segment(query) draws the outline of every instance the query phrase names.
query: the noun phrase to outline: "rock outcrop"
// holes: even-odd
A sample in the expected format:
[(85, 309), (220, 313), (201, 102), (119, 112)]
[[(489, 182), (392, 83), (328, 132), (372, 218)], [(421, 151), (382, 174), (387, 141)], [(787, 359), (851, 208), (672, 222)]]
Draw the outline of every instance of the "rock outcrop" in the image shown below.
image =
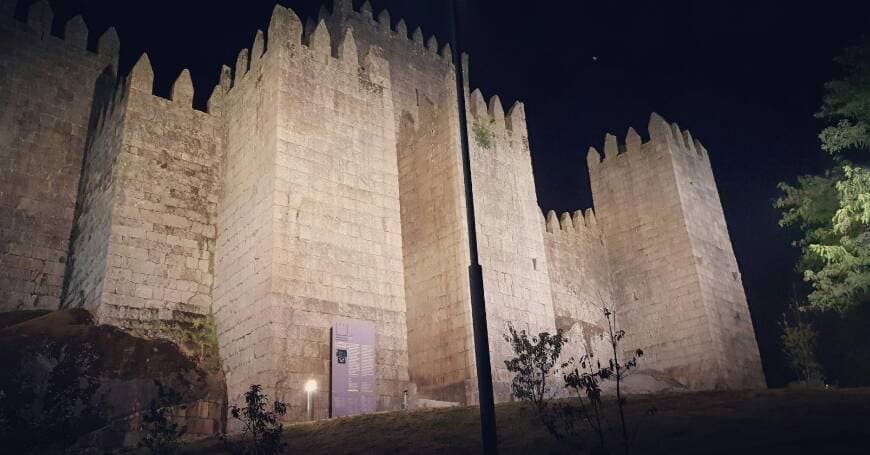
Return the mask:
[(167, 341), (138, 338), (114, 327), (94, 324), (92, 315), (88, 311), (77, 309), (55, 312), (19, 312), (0, 315), (0, 387), (0, 440), (4, 440), (6, 453), (55, 453), (62, 448), (76, 451), (101, 450), (136, 445), (141, 435), (141, 414), (158, 395), (157, 383), (178, 393), (180, 399), (172, 409), (177, 420), (188, 427), (189, 437), (211, 435), (220, 429), (225, 398), (222, 375), (202, 370), (174, 344)]

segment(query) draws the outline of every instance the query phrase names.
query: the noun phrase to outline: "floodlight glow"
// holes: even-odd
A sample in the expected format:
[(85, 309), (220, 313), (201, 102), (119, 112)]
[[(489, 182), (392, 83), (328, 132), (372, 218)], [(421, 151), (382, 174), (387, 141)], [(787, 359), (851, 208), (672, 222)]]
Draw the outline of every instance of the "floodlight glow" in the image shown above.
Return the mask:
[(314, 392), (317, 390), (317, 384), (316, 380), (312, 379), (307, 381), (304, 385), (304, 391), (309, 393)]

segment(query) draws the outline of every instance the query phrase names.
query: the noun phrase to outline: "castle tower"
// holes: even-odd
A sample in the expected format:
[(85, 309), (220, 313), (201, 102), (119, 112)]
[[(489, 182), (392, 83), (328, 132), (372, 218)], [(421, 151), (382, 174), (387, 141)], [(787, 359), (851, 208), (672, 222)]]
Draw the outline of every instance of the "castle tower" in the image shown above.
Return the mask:
[(219, 119), (215, 112), (208, 113), (193, 109), (194, 90), (189, 71), (183, 70), (173, 83), (170, 100), (153, 95), (154, 77), (148, 56), (143, 54), (132, 70), (93, 112), (95, 126), (90, 136), (83, 165), (81, 190), (75, 225), (64, 305), (68, 307), (85, 307), (94, 311), (99, 322), (147, 333), (161, 333), (156, 327), (162, 324), (188, 323), (208, 313), (212, 303), (214, 228), (221, 146)]
[(314, 398), (314, 417), (323, 418), (329, 414), (330, 330), (338, 319), (368, 320), (375, 327), (376, 357), (372, 366), (376, 380), (377, 410), (399, 410), (408, 381), (404, 289), (395, 124), (389, 64), (378, 47), (364, 49), (362, 59), (353, 31), (346, 27), (341, 34), (330, 33), (323, 19), (303, 39), (301, 22), (294, 12), (277, 5), (273, 15), (267, 47), (258, 33), (249, 55), (246, 49), (239, 55), (233, 86), (220, 102), (227, 130), (221, 195), (218, 204), (218, 238), (215, 261), (215, 308), (230, 400), (237, 401), (249, 384), (261, 384), (279, 399), (290, 404), (290, 419), (304, 419), (306, 407), (303, 385), (312, 378), (322, 390)]
[(619, 324), (628, 334), (623, 346), (626, 350), (643, 349), (642, 367), (667, 371), (684, 384), (696, 389), (764, 387), (764, 382), (758, 350), (738, 267), (732, 249), (707, 150), (688, 133), (653, 113), (649, 125), (650, 141), (645, 144), (634, 130), (630, 129), (623, 145), (612, 134), (606, 137), (603, 161), (595, 148), (589, 151), (588, 162), (596, 214), (603, 232), (615, 288), (613, 297)]
[(80, 15), (62, 25), (59, 37), (51, 33), (55, 17), (48, 1), (31, 2), (21, 9), (25, 23), (15, 20), (16, 0), (5, 0), (0, 3), (0, 311), (55, 309), (59, 306), (69, 257), (69, 247), (84, 152), (89, 134), (93, 129), (91, 110), (103, 102), (96, 98), (114, 83), (120, 43), (114, 29), (109, 29), (98, 40), (96, 50), (87, 49), (89, 30)]
[(322, 12), (331, 32), (337, 33), (349, 27), (353, 28), (360, 51), (376, 46), (382, 49), (389, 64), (391, 96), (397, 134), (398, 177), (401, 213), (402, 259), (406, 308), (408, 359), (408, 373), (421, 398), (473, 404), (477, 386), (474, 374), (474, 354), (469, 297), (467, 238), (455, 84), (450, 46), (440, 48), (434, 35), (424, 45), (423, 32), (417, 28), (411, 37), (403, 19), (392, 19), (387, 9), (375, 15), (367, 1), (354, 12), (348, 0), (335, 0), (332, 14)]
[(468, 98), (470, 147), (479, 254), (483, 274), (488, 332), (496, 400), (507, 401), (511, 399), (511, 384), (513, 373), (508, 372), (504, 362), (515, 355), (503, 336), (507, 333), (509, 324), (535, 335), (542, 332), (555, 333), (555, 320), (544, 235), (532, 168), (524, 105), (518, 101), (506, 114), (498, 96), (493, 96), (487, 104), (480, 90), (474, 90)]
[[(468, 279), (467, 230), (456, 92), (451, 48), (419, 28), (409, 31), (403, 19), (394, 23), (386, 9), (375, 16), (368, 1), (354, 11), (349, 0), (335, 0), (331, 14), (323, 10), (321, 14), (333, 34), (352, 27), (361, 50), (374, 46), (382, 48), (389, 63), (393, 108), (397, 124), (402, 243), (407, 315), (409, 374), (421, 397), (470, 404), (477, 402), (477, 386)], [(503, 364), (510, 346), (501, 338), (511, 320), (519, 329), (554, 331), (553, 316), (542, 231), (533, 178), (523, 104), (518, 103), (506, 114), (497, 96), (486, 102), (479, 91), (465, 94), (469, 100), (469, 131), (476, 127), (489, 138), (484, 147), (472, 140), (472, 164), (480, 256), (483, 272), (497, 400), (510, 400), (509, 378)]]

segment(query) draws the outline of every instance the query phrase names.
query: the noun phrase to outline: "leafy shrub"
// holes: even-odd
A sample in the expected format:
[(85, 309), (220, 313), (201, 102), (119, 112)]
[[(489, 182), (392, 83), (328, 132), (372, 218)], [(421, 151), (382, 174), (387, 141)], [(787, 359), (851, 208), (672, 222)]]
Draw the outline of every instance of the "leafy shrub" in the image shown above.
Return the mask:
[[(605, 380), (610, 379), (614, 380), (616, 384), (616, 405), (620, 423), (620, 434), (621, 444), (626, 455), (630, 453), (631, 447), (636, 438), (639, 427), (629, 430), (625, 412), (627, 401), (622, 391), (622, 382), (631, 370), (637, 367), (638, 359), (644, 355), (643, 351), (639, 349), (635, 350), (631, 358), (621, 363), (619, 355), (619, 344), (624, 339), (626, 332), (617, 328), (616, 314), (604, 306), (603, 311), (607, 325), (607, 331), (608, 340), (612, 349), (612, 356), (607, 366), (598, 370), (598, 377)], [(646, 411), (649, 416), (656, 412), (655, 407)]]
[(180, 347), (192, 358), (196, 361), (197, 365), (208, 371), (215, 372), (221, 371), (216, 325), (214, 314), (210, 311), (207, 315), (197, 316), (192, 322), (180, 321), (154, 321), (135, 331), (136, 335), (151, 339), (163, 339), (171, 341)]
[[(580, 404), (576, 407), (549, 400), (552, 396), (547, 380), (557, 363), (567, 339), (559, 331), (555, 336), (545, 332), (530, 338), (524, 331), (518, 332), (511, 326), (504, 338), (511, 344), (515, 357), (504, 362), (509, 371), (515, 374), (512, 384), (512, 393), (518, 399), (531, 402), (543, 424), (555, 438), (567, 444), (570, 440), (568, 436), (577, 436), (584, 425), (596, 435), (598, 440), (592, 450), (593, 454), (609, 454), (607, 447), (607, 436), (613, 432), (608, 422), (602, 398), (601, 381), (614, 381), (616, 386), (615, 412), (619, 422), (617, 436), (624, 453), (629, 455), (639, 429), (639, 423), (631, 429), (625, 413), (627, 403), (622, 384), (629, 372), (637, 367), (638, 361), (644, 354), (642, 350), (635, 350), (629, 359), (621, 359), (619, 346), (626, 334), (624, 330), (618, 330), (615, 314), (605, 307), (602, 311), (607, 324), (606, 336), (611, 350), (607, 363), (603, 365), (588, 348), (586, 353), (578, 359), (572, 358), (560, 365), (565, 387), (574, 392)], [(657, 411), (653, 407), (646, 412), (651, 415)]]
[(14, 363), (3, 366), (5, 370), (0, 375), (0, 439), (3, 443), (2, 448), (10, 453), (52, 453), (73, 443), (82, 428), (95, 429), (104, 423), (107, 406), (102, 397), (96, 393), (101, 384), (95, 370), (99, 360), (91, 343), (83, 343), (77, 346), (51, 339), (38, 342), (36, 349), (26, 349), (27, 354)]
[(823, 387), (825, 381), (823, 369), (816, 356), (817, 344), (817, 333), (812, 324), (799, 320), (792, 322), (784, 315), (781, 325), (783, 332), (780, 338), (780, 343), (790, 368), (796, 375), (800, 384), (813, 387)]
[(539, 418), (551, 433), (558, 439), (563, 438), (559, 426), (562, 410), (555, 404), (547, 400), (554, 397), (547, 379), (555, 379), (553, 367), (557, 365), (563, 347), (567, 340), (559, 330), (555, 335), (544, 332), (530, 338), (524, 330), (518, 332), (513, 326), (509, 324), (508, 333), (504, 335), (504, 339), (510, 343), (516, 356), (505, 362), (507, 369), (515, 375), (512, 381), (512, 393), (518, 399), (532, 403)]
[(230, 447), (233, 454), (271, 455), (284, 452), (287, 444), (281, 441), (281, 436), (283, 432), (283, 425), (279, 422), (279, 418), (287, 414), (287, 405), (277, 400), (273, 402), (271, 411), (267, 410), (268, 396), (263, 394), (261, 385), (251, 385), (249, 391), (245, 393), (245, 406), (241, 408), (234, 405), (230, 407), (230, 413), (232, 417), (242, 423), (243, 429), (241, 441), (233, 443), (224, 440)]
[(158, 396), (150, 401), (149, 408), (143, 415), (143, 419), (145, 434), (138, 446), (149, 449), (154, 455), (171, 455), (177, 453), (179, 446), (179, 440), (186, 432), (186, 427), (182, 427), (172, 421), (170, 412), (172, 404), (180, 402), (182, 398), (178, 392), (171, 388), (167, 388), (159, 381), (154, 380), (158, 390)]
[(606, 453), (605, 433), (607, 429), (605, 425), (606, 421), (603, 413), (602, 394), (600, 385), (602, 365), (594, 358), (594, 354), (587, 350), (587, 353), (578, 360), (572, 358), (567, 362), (563, 364), (563, 370), (568, 369), (564, 376), (565, 386), (574, 392), (579, 402), (579, 416), (595, 434), (598, 440), (597, 452)]
[(494, 144), (494, 135), (491, 130), (484, 125), (476, 123), (473, 127), (473, 131), (475, 138), (476, 143), (483, 149), (488, 150), (492, 148)]
[(195, 357), (199, 364), (212, 371), (221, 371), (220, 358), (218, 352), (218, 344), (217, 331), (214, 313), (210, 311), (209, 314), (198, 319), (193, 322), (192, 329), (189, 333), (189, 340), (199, 349)]

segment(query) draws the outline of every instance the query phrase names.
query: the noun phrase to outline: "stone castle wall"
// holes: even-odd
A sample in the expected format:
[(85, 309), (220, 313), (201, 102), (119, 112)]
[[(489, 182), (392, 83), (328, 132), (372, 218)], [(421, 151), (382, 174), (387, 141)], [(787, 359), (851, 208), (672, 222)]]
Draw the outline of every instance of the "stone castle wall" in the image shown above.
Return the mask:
[(102, 300), (109, 257), (109, 240), (112, 229), (113, 206), (116, 200), (116, 183), (115, 164), (122, 149), (127, 91), (116, 86), (116, 77), (111, 74), (107, 74), (95, 101), (95, 114), (94, 127), (85, 150), (76, 217), (71, 240), (67, 279), (62, 303), (62, 307), (92, 307), (98, 305)]
[(603, 308), (613, 306), (613, 286), (609, 262), (601, 259), (607, 256), (604, 244), (604, 236), (592, 210), (588, 208), (585, 213), (577, 211), (572, 215), (564, 212), (558, 217), (554, 211), (547, 212), (545, 222), (545, 238), (554, 309), (556, 328), (565, 332), (570, 344), (564, 349), (566, 359), (572, 357), (578, 359), (588, 353), (598, 356), (606, 355), (609, 348), (604, 340), (607, 326), (603, 316)]
[(521, 103), (514, 104), (506, 116), (498, 96), (493, 96), (487, 104), (480, 91), (476, 90), (468, 97), (471, 162), (479, 253), (483, 274), (489, 340), (496, 400), (510, 401), (513, 374), (507, 371), (504, 361), (515, 356), (510, 345), (503, 338), (509, 325), (532, 334), (543, 332), (555, 333), (555, 320), (546, 252), (532, 168), (524, 108)]
[(396, 122), (403, 252), (409, 352), (409, 375), (421, 394), (434, 399), (467, 403), (475, 402), (476, 387), (468, 278), (468, 244), (458, 124), (457, 94), (450, 46), (441, 49), (435, 36), (424, 43), (423, 32), (418, 28), (410, 35), (404, 20), (400, 19), (395, 23), (385, 9), (375, 19), (369, 4), (363, 4), (359, 12), (352, 10), (350, 1), (335, 2), (332, 14), (322, 9), (320, 15), (327, 23), (333, 33), (342, 33), (345, 28), (352, 27), (360, 53), (374, 46), (380, 48), (389, 62), (393, 109)]
[[(690, 137), (654, 114), (649, 122), (650, 141), (645, 144), (634, 130), (630, 129), (623, 146), (612, 134), (606, 137), (604, 159), (592, 148), (588, 160), (597, 218), (605, 235), (605, 244), (615, 287), (614, 299), (620, 326), (627, 330), (626, 349), (644, 349), (643, 365), (665, 370), (683, 383), (695, 388), (764, 386), (752, 327), (718, 199), (706, 151)], [(712, 267), (699, 268), (699, 263), (707, 261), (725, 267), (714, 272)], [(722, 346), (739, 347), (745, 351), (740, 354), (727, 354)], [(740, 373), (723, 365), (732, 363), (739, 358)], [(703, 243), (692, 239), (707, 235)], [(718, 316), (728, 311), (728, 319)]]
[[(332, 14), (323, 9), (320, 14), (334, 33), (351, 27), (361, 50), (374, 46), (383, 49), (385, 58), (389, 60), (394, 109), (399, 129), (399, 156), (405, 285), (407, 299), (410, 376), (422, 393), (441, 400), (476, 403), (476, 376), (468, 284), (468, 258), (465, 208), (454, 75), (449, 44), (440, 49), (436, 36), (426, 40), (418, 27), (411, 34), (401, 18), (394, 26), (388, 11), (381, 11), (376, 21), (368, 3), (355, 12), (348, 1), (336, 1)], [(469, 122), (483, 124), (493, 132), (493, 150), (484, 150), (472, 144), (472, 172), (477, 185), (475, 194), (478, 206), (477, 228), (491, 334), (491, 350), (499, 355), (492, 362), (500, 399), (509, 399), (509, 378), (503, 362), (509, 348), (501, 339), (509, 320), (526, 329), (554, 331), (545, 252), (530, 160), (524, 110), (520, 104), (507, 117), (497, 97), (493, 99), (492, 114), (478, 91), (480, 108), (469, 102)], [(507, 183), (517, 193), (503, 191)]]
[[(229, 242), (219, 249), (218, 323), (232, 333), (221, 336), (228, 355), (233, 357), (228, 381), (232, 400), (244, 392), (244, 384), (261, 383), (290, 405), (294, 419), (305, 416), (304, 382), (313, 378), (325, 388), (329, 382), (331, 325), (340, 317), (375, 321), (377, 336), (376, 366), (378, 409), (399, 409), (408, 380), (405, 310), (396, 133), (388, 64), (377, 49), (370, 49), (361, 61), (352, 31), (333, 38), (323, 21), (310, 31), (302, 45), (301, 24), (291, 11), (278, 7), (270, 31), (269, 51), (261, 57), (264, 44), (260, 33), (251, 52), (251, 70), (246, 74), (245, 62), (237, 65), (235, 86), (221, 103), (230, 125), (227, 153), (227, 178), (242, 179), (227, 186), (220, 212), (227, 225), (219, 234)], [(321, 392), (315, 396), (315, 416), (328, 416), (329, 395)], [(239, 294), (233, 286), (244, 286), (252, 280), (265, 284), (251, 295)], [(252, 242), (257, 255), (253, 257), (241, 252)], [(246, 264), (237, 263), (240, 253)], [(256, 213), (244, 206), (257, 206)], [(225, 283), (223, 270), (231, 281)]]
[[(375, 322), (377, 355), (375, 362), (379, 410), (399, 410), (408, 383), (405, 309), (396, 132), (388, 63), (377, 48), (368, 49), (363, 59), (359, 59), (354, 34), (350, 31), (332, 37), (323, 21), (310, 33), (308, 49), (286, 53), (280, 93), (279, 159), (275, 207), (276, 248), (274, 292), (284, 325), (298, 328), (297, 337), (290, 331), (283, 340), (294, 370), (285, 386), (287, 395), (301, 401), (303, 380), (314, 375), (324, 387), (328, 382), (330, 360), (329, 329), (341, 317)], [(329, 395), (324, 393), (318, 402), (317, 415), (326, 416)], [(339, 40), (338, 52), (333, 57), (331, 41)], [(298, 335), (306, 339), (300, 347)]]
[(97, 84), (105, 70), (113, 73), (117, 65), (119, 42), (112, 28), (98, 39), (98, 52), (87, 51), (88, 31), (80, 15), (63, 26), (63, 37), (52, 36), (53, 13), (47, 2), (37, 3), (24, 12), (26, 23), (13, 19), (16, 2), (4, 1), (0, 3), (0, 142), (0, 288), (0, 311), (57, 308), (60, 302), (85, 146), (92, 128), (91, 113)]
[(437, 109), (456, 94), (446, 89), (456, 86), (451, 76), (443, 81), (447, 95), (434, 99), (422, 98), (418, 123), (408, 111), (404, 113), (398, 139), (401, 215), (407, 313), (410, 377), (422, 395), (445, 401), (471, 402), (476, 388), (473, 379), (474, 352), (468, 286), (468, 242), (464, 222), (465, 218), (462, 167), (458, 141), (458, 109)]
[[(153, 96), (153, 76), (147, 56), (143, 56), (121, 86), (108, 116), (100, 122), (100, 138), (86, 152), (86, 184), (109, 181), (106, 192), (95, 192), (94, 203), (83, 204), (76, 224), (71, 275), (76, 278), (69, 286), (66, 305), (95, 308), (99, 322), (134, 329), (151, 329), (158, 323), (188, 322), (209, 312), (211, 306), (212, 266), (214, 250), (220, 140), (217, 117), (192, 109), (193, 88), (189, 73), (185, 70), (173, 85), (171, 101)], [(93, 238), (106, 238), (107, 249), (94, 243)], [(92, 285), (101, 291), (85, 300)]]
[[(230, 402), (238, 402), (250, 384), (262, 384), (267, 393), (289, 403), (291, 420), (305, 417), (304, 382), (315, 378), (322, 388), (315, 396), (315, 417), (329, 413), (330, 327), (337, 318), (372, 320), (377, 331), (378, 410), (400, 409), (404, 391), (417, 389), (422, 397), (471, 404), (478, 400), (468, 281), (469, 254), (453, 53), (417, 28), (410, 36), (403, 20), (393, 24), (386, 10), (375, 19), (368, 2), (355, 12), (348, 0), (341, 0), (305, 26), (292, 10), (276, 6), (267, 35), (258, 31), (251, 48), (240, 53), (234, 70), (224, 66), (205, 113), (192, 109), (193, 87), (187, 70), (178, 77), (169, 100), (153, 96), (154, 75), (145, 55), (126, 78), (115, 77), (118, 43), (112, 31), (101, 40), (98, 55), (83, 50), (81, 19), (71, 21), (65, 41), (46, 34), (47, 4), (30, 8), (31, 25), (0, 17), (0, 99), (14, 108), (0, 111), (0, 241), (2, 309), (60, 305), (92, 307), (101, 322), (138, 330), (170, 323), (186, 323), (213, 310)], [(505, 113), (498, 96), (487, 101), (466, 82), (474, 197), (497, 400), (510, 400), (509, 346), (502, 338), (509, 324), (532, 333), (567, 330), (572, 357), (602, 350), (602, 306), (616, 308), (619, 326), (629, 332), (624, 347), (645, 349), (644, 368), (664, 369), (696, 388), (759, 386), (763, 384), (751, 322), (706, 150), (676, 128), (654, 115), (646, 145), (632, 129), (624, 146), (608, 135), (604, 160), (590, 152), (589, 163), (596, 212), (541, 216), (536, 194), (524, 108), (520, 102)], [(72, 68), (43, 82), (32, 78), (60, 60)]]
[(760, 356), (739, 269), (733, 250), (708, 153), (700, 143), (696, 143), (688, 131), (682, 132), (676, 124), (672, 126), (674, 142), (674, 171), (679, 190), (686, 225), (704, 300), (707, 309), (711, 333), (716, 341), (713, 348), (718, 361), (716, 367), (717, 387), (736, 388), (753, 388), (763, 386), (765, 380), (762, 374)]
[[(221, 357), (225, 373), (229, 398), (234, 404), (249, 385), (261, 384), (270, 395), (274, 396), (276, 364), (270, 352), (276, 342), (278, 329), (274, 324), (272, 309), (273, 250), (274, 236), (271, 225), (275, 195), (273, 188), (276, 174), (278, 114), (273, 101), (278, 96), (280, 67), (272, 52), (264, 58), (249, 59), (248, 49), (239, 54), (235, 67), (235, 77), (227, 66), (222, 70), (219, 91), (215, 100), (219, 103), (225, 126), (222, 174), (217, 216), (217, 239), (215, 261), (214, 309)], [(259, 56), (263, 50), (262, 36), (258, 36), (257, 51), (253, 55)]]

